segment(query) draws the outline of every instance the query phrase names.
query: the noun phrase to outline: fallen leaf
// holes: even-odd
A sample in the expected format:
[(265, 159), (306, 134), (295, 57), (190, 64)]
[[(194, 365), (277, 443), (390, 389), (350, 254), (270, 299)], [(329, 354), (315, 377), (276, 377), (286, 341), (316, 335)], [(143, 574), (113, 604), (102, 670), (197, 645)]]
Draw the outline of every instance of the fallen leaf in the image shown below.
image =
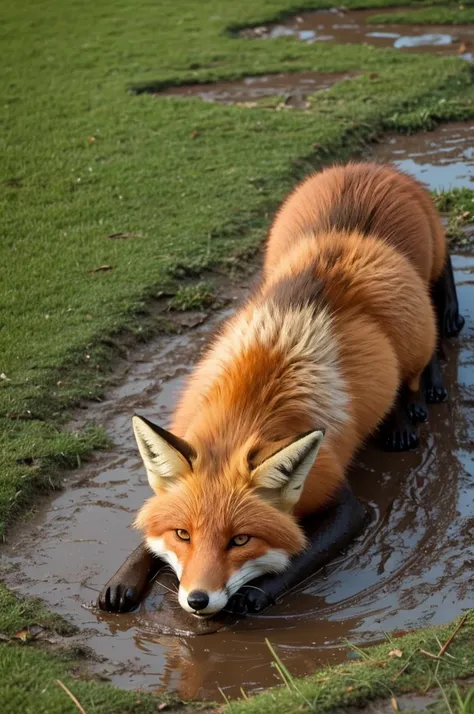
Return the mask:
[(458, 54), (463, 54), (465, 53), (467, 48), (466, 47), (465, 43), (461, 43), (458, 48)]
[(372, 80), (377, 79), (379, 76), (379, 74), (375, 72), (373, 72), (369, 74), (369, 78)]
[(346, 689), (347, 692), (352, 692), (353, 690), (353, 686), (351, 685), (349, 685)]
[(167, 707), (168, 709), (168, 704), (164, 702), (158, 705), (158, 711), (164, 711)]
[(403, 655), (403, 651), (399, 649), (393, 649), (395, 650), (391, 650), (388, 654), (389, 657), (394, 657), (401, 658)]
[(0, 375), (0, 379), (6, 381), (11, 381), (10, 378), (8, 378), (6, 374), (2, 372)]
[(392, 707), (395, 712), (399, 712), (400, 710), (396, 698), (392, 696), (391, 699), (391, 701)]
[(19, 631), (14, 635), (14, 639), (22, 640), (22, 642), (26, 642), (35, 639), (43, 632), (43, 628), (37, 625), (33, 625), (29, 627)]
[(191, 138), (194, 139), (195, 139), (199, 136), (199, 132), (198, 130), (194, 130), (191, 134)]
[(102, 265), (98, 267), (89, 271), (90, 273), (94, 273), (104, 271), (109, 271), (113, 269), (114, 268), (110, 265)]
[(93, 143), (97, 140), (96, 139), (94, 136), (88, 136), (87, 139), (88, 143), (92, 144)]

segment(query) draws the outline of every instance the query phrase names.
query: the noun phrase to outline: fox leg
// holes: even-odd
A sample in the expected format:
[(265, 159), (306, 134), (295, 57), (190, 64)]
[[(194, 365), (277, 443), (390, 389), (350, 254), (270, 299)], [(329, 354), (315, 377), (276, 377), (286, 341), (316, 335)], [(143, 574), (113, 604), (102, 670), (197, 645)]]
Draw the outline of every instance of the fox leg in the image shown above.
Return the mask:
[(345, 486), (337, 504), (321, 514), (317, 514), (301, 523), (309, 541), (307, 549), (293, 559), (288, 569), (283, 573), (275, 575), (264, 575), (245, 585), (229, 601), (225, 611), (238, 615), (257, 613), (275, 603), (281, 597), (336, 557), (353, 539), (362, 528), (367, 516), (367, 511), (354, 495), (348, 486)]
[(99, 594), (97, 605), (102, 610), (112, 612), (127, 612), (135, 608), (139, 603), (147, 587), (160, 568), (164, 566), (164, 562), (150, 552), (142, 542), (107, 583)]
[(438, 331), (438, 343), (435, 351), (423, 374), (423, 385), (428, 403), (439, 403), (444, 401), (448, 395), (444, 385), (441, 367), (442, 349), (442, 340), (447, 337), (453, 337), (459, 334), (463, 327), (465, 322), (464, 318), (459, 313), (459, 307), (451, 259), (448, 253), (443, 271), (432, 287), (431, 292), (432, 300), (435, 308)]

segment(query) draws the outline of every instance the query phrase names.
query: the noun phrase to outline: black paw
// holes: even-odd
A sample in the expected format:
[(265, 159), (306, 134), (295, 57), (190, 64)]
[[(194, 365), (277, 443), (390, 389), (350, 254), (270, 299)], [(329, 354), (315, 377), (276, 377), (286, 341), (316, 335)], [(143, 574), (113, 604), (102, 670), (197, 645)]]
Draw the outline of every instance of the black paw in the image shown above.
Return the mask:
[(129, 612), (137, 606), (139, 601), (139, 596), (135, 588), (122, 585), (108, 584), (103, 589), (99, 595), (97, 602), (98, 607), (103, 611), (121, 613)]
[(426, 421), (428, 417), (428, 412), (426, 404), (422, 402), (417, 401), (406, 404), (407, 413), (410, 419), (414, 424), (421, 423)]
[(443, 384), (431, 384), (426, 386), (425, 391), (426, 399), (429, 404), (438, 404), (444, 402), (447, 398), (448, 394)]
[(405, 427), (391, 431), (384, 431), (381, 435), (381, 443), (383, 450), (391, 452), (402, 452), (412, 450), (419, 446), (419, 434), (417, 429), (411, 425), (406, 425)]
[(457, 307), (451, 309), (446, 309), (444, 316), (444, 335), (447, 337), (454, 337), (458, 335), (463, 328), (465, 323), (465, 319), (459, 314)]
[(226, 611), (238, 616), (242, 616), (250, 614), (256, 614), (261, 612), (268, 607), (274, 604), (272, 598), (262, 591), (250, 589), (247, 591), (239, 591), (230, 599), (226, 607)]

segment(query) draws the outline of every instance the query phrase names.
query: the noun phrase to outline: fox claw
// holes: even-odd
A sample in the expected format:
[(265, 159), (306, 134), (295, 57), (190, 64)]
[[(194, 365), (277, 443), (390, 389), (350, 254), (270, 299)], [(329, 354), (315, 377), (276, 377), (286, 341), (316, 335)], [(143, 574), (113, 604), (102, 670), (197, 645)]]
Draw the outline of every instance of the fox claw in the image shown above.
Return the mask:
[(246, 593), (240, 592), (235, 594), (228, 603), (226, 610), (237, 616), (242, 616), (250, 614), (256, 614), (261, 612), (274, 603), (270, 596), (262, 591), (252, 590)]
[(98, 607), (103, 611), (121, 613), (128, 612), (134, 609), (138, 603), (139, 598), (135, 588), (131, 586), (127, 588), (119, 584), (117, 585), (108, 585), (104, 587), (99, 596), (97, 603)]

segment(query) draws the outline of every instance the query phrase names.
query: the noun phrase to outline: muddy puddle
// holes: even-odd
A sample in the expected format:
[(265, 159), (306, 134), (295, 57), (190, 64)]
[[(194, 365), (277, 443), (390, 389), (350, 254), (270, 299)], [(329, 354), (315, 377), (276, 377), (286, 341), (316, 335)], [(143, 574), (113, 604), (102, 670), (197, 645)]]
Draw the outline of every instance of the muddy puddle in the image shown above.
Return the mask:
[(473, 61), (474, 35), (474, 26), (464, 25), (387, 24), (372, 24), (367, 21), (371, 16), (394, 13), (394, 8), (389, 9), (351, 10), (334, 9), (300, 13), (289, 18), (285, 22), (265, 25), (242, 30), (238, 36), (253, 39), (277, 39), (283, 37), (293, 37), (308, 43), (324, 42), (328, 43), (366, 43), (382, 48), (391, 48), (407, 51), (457, 55), (469, 61)]
[(252, 104), (271, 97), (277, 97), (285, 106), (297, 108), (306, 108), (308, 95), (327, 89), (344, 80), (348, 79), (353, 75), (337, 73), (327, 74), (315, 72), (294, 72), (243, 78), (243, 80), (231, 82), (217, 82), (208, 84), (184, 85), (170, 88), (163, 92), (157, 93), (156, 96), (174, 96), (197, 97), (208, 102), (218, 102), (226, 104)]
[[(120, 687), (177, 692), (184, 698), (220, 699), (219, 688), (231, 697), (279, 683), (263, 638), (268, 637), (293, 675), (306, 675), (323, 665), (354, 657), (346, 641), (359, 645), (384, 640), (384, 632), (399, 633), (430, 624), (445, 623), (474, 604), (474, 252), (453, 257), (459, 300), (467, 324), (460, 337), (446, 346), (445, 374), (450, 401), (430, 408), (430, 422), (422, 428), (422, 447), (409, 454), (385, 454), (372, 445), (358, 459), (350, 476), (357, 495), (373, 509), (374, 520), (347, 552), (275, 608), (213, 634), (193, 637), (164, 635), (153, 623), (153, 612), (160, 599), (153, 590), (138, 612), (123, 616), (100, 614), (83, 607), (95, 599), (100, 589), (137, 544), (140, 536), (130, 528), (136, 511), (150, 493), (133, 438), (130, 417), (136, 411), (166, 426), (175, 399), (201, 350), (223, 313), (201, 323), (205, 315), (191, 317), (188, 323), (198, 325), (195, 329), (138, 349), (123, 380), (100, 405), (89, 407), (87, 416), (106, 427), (116, 447), (97, 455), (79, 471), (66, 490), (40, 504), (36, 515), (11, 534), (9, 543), (3, 550), (2, 573), (8, 585), (24, 595), (41, 597), (52, 608), (81, 627), (85, 643), (104, 659), (95, 666)], [(401, 161), (416, 155), (416, 175), (431, 187), (457, 185), (461, 169), (437, 175), (436, 171), (459, 165), (467, 142), (467, 124), (413, 137), (395, 138), (375, 151), (377, 159)], [(462, 182), (473, 170), (464, 162)], [(459, 131), (461, 139), (452, 141), (453, 131)], [(429, 153), (433, 141), (440, 150)]]
[(409, 136), (397, 134), (385, 137), (384, 141), (374, 149), (372, 155), (377, 161), (393, 163), (422, 182), (433, 190), (457, 188), (474, 188), (474, 120), (471, 121), (441, 125), (432, 131), (414, 134)]

